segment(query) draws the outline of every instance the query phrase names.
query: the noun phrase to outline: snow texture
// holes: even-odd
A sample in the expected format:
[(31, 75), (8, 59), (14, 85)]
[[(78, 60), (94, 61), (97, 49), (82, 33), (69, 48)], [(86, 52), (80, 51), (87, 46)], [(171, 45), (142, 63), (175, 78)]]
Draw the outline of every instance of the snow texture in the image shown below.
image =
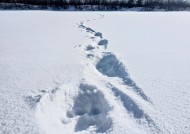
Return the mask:
[[(0, 97), (1, 101), (0, 106), (0, 133), (12, 133), (73, 134), (92, 134), (96, 133), (115, 134), (117, 133), (124, 134), (128, 133), (133, 134), (166, 134), (181, 133), (186, 134), (190, 133), (190, 109), (189, 105), (190, 101), (189, 82), (190, 77), (189, 69), (190, 65), (188, 47), (189, 38), (186, 38), (186, 34), (190, 33), (189, 28), (188, 13), (150, 13), (118, 12), (111, 13), (103, 12), (55, 12), (49, 11), (45, 12), (41, 11), (35, 12), (32, 11), (16, 12), (9, 11), (0, 13), (0, 19), (1, 23), (0, 28), (0, 90), (1, 88)], [(174, 21), (180, 18), (183, 27), (179, 27), (178, 22)], [(177, 31), (174, 35), (172, 30), (174, 26)]]

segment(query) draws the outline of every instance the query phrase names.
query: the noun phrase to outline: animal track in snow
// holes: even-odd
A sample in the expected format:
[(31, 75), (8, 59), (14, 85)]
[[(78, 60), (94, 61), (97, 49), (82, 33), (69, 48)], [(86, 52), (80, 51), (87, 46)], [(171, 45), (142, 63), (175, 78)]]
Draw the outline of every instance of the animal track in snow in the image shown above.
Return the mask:
[(79, 26), (78, 24), (78, 27), (83, 29), (87, 31), (85, 32), (96, 33), (95, 30), (92, 29), (92, 28), (84, 26), (83, 22), (82, 24), (81, 22)]
[(87, 32), (91, 33), (93, 36), (94, 37), (89, 37), (94, 41), (97, 37), (98, 42), (97, 40), (97, 45), (102, 46), (104, 46), (105, 49), (107, 49), (108, 41), (107, 39), (103, 39), (103, 36), (101, 32), (97, 32), (91, 28), (86, 26), (82, 23), (81, 22), (79, 26), (78, 24), (78, 27), (83, 29)]
[[(88, 46), (85, 48), (87, 48), (85, 53), (93, 48), (93, 51), (91, 51), (87, 54), (87, 58), (90, 58), (90, 60), (96, 60), (93, 63), (98, 72), (109, 78), (115, 77), (120, 78), (123, 82), (123, 84), (130, 88), (135, 93), (144, 100), (149, 102), (152, 104), (151, 100), (149, 98), (137, 84), (133, 81), (129, 75), (129, 74), (123, 63), (112, 53), (106, 51), (108, 44), (109, 43), (107, 39), (103, 38), (103, 37), (102, 33), (98, 32), (97, 32), (93, 29), (89, 27), (87, 27), (82, 23), (80, 28), (83, 28), (86, 32), (90, 33), (90, 39), (94, 42), (92, 46)], [(160, 131), (153, 119), (137, 104), (133, 99), (133, 97), (123, 92), (118, 88), (114, 87), (113, 87), (111, 88), (110, 88), (113, 93), (115, 97), (119, 98), (120, 102), (122, 103), (128, 114), (132, 115), (132, 116), (136, 121), (137, 123), (141, 124), (141, 125), (145, 123), (150, 129), (150, 131), (155, 132), (159, 132)], [(96, 49), (96, 45), (100, 47), (104, 47), (104, 50), (100, 49)]]
[(115, 87), (112, 87), (111, 89), (116, 97), (118, 97), (122, 102), (127, 111), (132, 114), (134, 118), (138, 119), (142, 119), (144, 118), (148, 124), (155, 125), (155, 124), (151, 118), (146, 114), (144, 112), (136, 103), (131, 97), (124, 93), (122, 91)]
[(95, 49), (96, 48), (90, 45), (89, 44), (86, 48), (87, 51)]
[(98, 32), (96, 32), (94, 36), (98, 37), (103, 38), (102, 33)]
[(121, 78), (126, 85), (130, 87), (132, 87), (132, 89), (144, 99), (146, 100), (150, 100), (149, 99), (142, 90), (142, 89), (137, 86), (135, 82), (131, 79), (128, 73), (125, 68), (124, 64), (118, 60), (116, 56), (113, 54), (110, 53), (106, 55), (101, 59), (100, 60), (97, 64), (96, 67), (98, 71), (104, 75), (108, 76), (109, 77), (117, 77)]
[(112, 121), (111, 118), (108, 117), (108, 113), (111, 108), (109, 106), (104, 98), (104, 96), (95, 86), (84, 84), (80, 84), (79, 88), (80, 88), (79, 94), (78, 95), (75, 99), (73, 109), (72, 107), (72, 111), (67, 112), (67, 116), (70, 118), (72, 118), (75, 116), (79, 116), (79, 118), (75, 127), (75, 131), (80, 131), (88, 129), (91, 126), (95, 126), (96, 128), (96, 132), (104, 133), (105, 132), (110, 129), (112, 125)]
[(35, 96), (28, 96), (24, 97), (25, 102), (32, 108), (35, 108), (38, 102), (40, 102), (40, 100), (42, 97), (42, 95), (37, 95)]
[(100, 46), (104, 46), (105, 48), (106, 49), (107, 49), (108, 41), (107, 39), (103, 39), (99, 41), (98, 44)]
[(141, 107), (129, 96), (117, 88), (111, 85), (111, 88), (110, 88), (114, 94), (122, 103), (128, 113), (130, 114), (136, 119), (139, 124), (143, 124), (145, 123), (148, 127), (152, 133), (161, 133), (161, 131), (154, 121), (151, 118), (147, 113), (146, 114), (142, 108), (141, 110)]
[[(63, 88), (58, 87), (58, 86), (49, 92), (45, 92), (45, 97), (43, 96), (29, 97), (27, 100), (33, 105), (38, 104), (39, 100), (40, 102), (38, 112), (41, 122), (45, 122), (46, 118), (50, 118), (46, 127), (48, 126), (57, 125), (62, 131), (66, 128), (70, 129), (71, 133), (77, 132), (82, 133), (90, 130), (90, 133), (108, 133), (112, 131), (114, 132), (112, 129), (116, 126), (115, 121), (118, 119), (114, 119), (112, 110), (118, 106), (115, 105), (121, 106), (124, 112), (123, 111), (122, 115), (131, 115), (128, 117), (132, 117), (132, 120), (139, 125), (141, 122), (145, 121), (150, 127), (157, 128), (156, 125), (149, 115), (146, 113), (144, 111), (133, 98), (133, 96), (129, 95), (117, 88), (113, 86), (107, 88), (107, 92), (103, 91), (101, 84), (106, 86), (107, 81), (97, 74), (101, 74), (108, 78), (116, 77), (121, 79), (124, 84), (124, 90), (126, 86), (127, 86), (133, 89), (134, 93), (140, 96), (135, 95), (139, 100), (142, 99), (147, 100), (142, 102), (150, 101), (149, 99), (145, 94), (130, 77), (123, 63), (112, 53), (106, 51), (108, 43), (108, 40), (103, 37), (102, 33), (98, 32), (91, 28), (84, 25), (83, 21), (77, 26), (81, 29), (90, 34), (90, 40), (93, 41), (89, 44), (84, 45), (80, 45), (76, 48), (80, 47), (84, 53), (86, 57), (84, 59), (84, 70), (87, 69), (89, 74), (92, 71), (98, 79), (93, 81), (96, 82), (96, 86), (84, 83), (80, 83), (78, 87), (76, 83), (71, 83), (71, 86), (63, 86)], [(84, 74), (84, 80), (91, 79)], [(58, 111), (62, 111), (56, 115), (52, 114), (56, 112)], [(90, 70), (91, 66), (96, 71)], [(124, 126), (123, 130), (125, 130), (125, 124), (120, 124)], [(108, 99), (111, 95), (112, 101)], [(106, 81), (104, 82), (100, 84), (99, 81)], [(52, 118), (55, 124), (51, 122)], [(118, 98), (115, 101), (114, 98)], [(48, 117), (44, 116), (48, 114)], [(110, 92), (109, 88), (112, 90)], [(92, 78), (96, 79), (96, 77)]]

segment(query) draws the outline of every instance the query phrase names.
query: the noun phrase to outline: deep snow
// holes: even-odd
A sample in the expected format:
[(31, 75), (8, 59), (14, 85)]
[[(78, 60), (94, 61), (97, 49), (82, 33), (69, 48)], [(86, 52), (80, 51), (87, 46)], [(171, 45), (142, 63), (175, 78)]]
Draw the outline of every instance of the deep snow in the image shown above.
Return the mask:
[(0, 12), (0, 88), (0, 133), (45, 133), (50, 134), (55, 133), (59, 134), (82, 133), (119, 133), (124, 134), (129, 133), (134, 134), (151, 133), (190, 133), (190, 91), (188, 90), (190, 87), (190, 61), (189, 44), (190, 40), (187, 35), (190, 35), (189, 13), (185, 12), (160, 13), (114, 12), (64, 12), (42, 11), (7, 11), (5, 12)]

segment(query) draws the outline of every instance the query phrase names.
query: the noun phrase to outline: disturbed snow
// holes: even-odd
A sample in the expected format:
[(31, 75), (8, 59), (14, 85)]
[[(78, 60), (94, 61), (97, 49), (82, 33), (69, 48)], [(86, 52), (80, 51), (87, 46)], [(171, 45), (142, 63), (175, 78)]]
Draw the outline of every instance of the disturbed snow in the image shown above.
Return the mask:
[[(19, 32), (16, 36), (0, 33), (2, 38), (13, 37), (16, 42), (16, 45), (8, 40), (2, 40), (1, 48), (2, 47), (0, 63), (2, 77), (1, 82), (2, 93), (0, 94), (3, 99), (0, 115), (1, 121), (1, 128), (0, 132), (5, 133), (45, 133), (50, 134), (54, 133), (58, 134), (85, 133), (107, 133), (114, 134), (119, 133), (124, 134), (129, 133), (133, 134), (150, 133), (186, 133), (190, 132), (189, 127), (185, 120), (180, 120), (182, 125), (186, 126), (185, 130), (180, 131), (180, 127), (176, 130), (175, 126), (179, 123), (170, 123), (170, 117), (165, 115), (165, 106), (161, 108), (151, 90), (145, 90), (139, 84), (131, 76), (126, 66), (128, 62), (118, 57), (111, 45), (115, 43), (113, 40), (118, 36), (113, 34), (110, 28), (110, 19), (113, 19), (111, 14), (105, 13), (63, 13), (43, 12), (36, 13), (32, 12), (28, 13), (36, 20), (31, 22), (26, 11), (20, 15), (16, 14), (18, 17), (16, 24), (21, 27), (9, 28), (10, 32)], [(7, 31), (6, 28), (12, 26), (11, 19), (15, 13), (8, 12), (8, 17), (3, 16), (3, 22), (9, 21), (2, 30)], [(127, 47), (122, 48), (118, 45), (116, 50), (126, 56), (124, 53)], [(124, 19), (124, 13), (117, 13), (113, 15), (120, 15), (120, 19)], [(109, 37), (109, 30), (114, 37), (106, 38), (104, 31)], [(45, 19), (40, 26), (38, 21), (41, 17)], [(38, 28), (28, 29), (27, 23)], [(68, 15), (73, 14), (76, 17), (73, 21)], [(26, 31), (30, 33), (26, 37), (21, 39)], [(28, 19), (22, 26), (23, 17)], [(189, 112), (185, 116), (189, 119)], [(13, 74), (14, 78), (8, 78)], [(162, 96), (160, 91), (158, 98)], [(170, 112), (178, 112), (172, 109)], [(10, 108), (11, 104), (16, 107)], [(129, 16), (136, 13), (129, 13)], [(43, 13), (48, 16), (43, 17)], [(69, 20), (64, 20), (65, 16)], [(94, 27), (101, 30), (97, 31)], [(123, 33), (127, 32), (124, 28)], [(12, 98), (7, 97), (11, 94)], [(105, 26), (104, 22), (109, 25)], [(71, 26), (75, 24), (75, 28)], [(79, 18), (78, 14), (82, 15)], [(189, 108), (183, 107), (187, 110)], [(187, 103), (182, 101), (181, 103)], [(49, 21), (52, 16), (53, 18)]]

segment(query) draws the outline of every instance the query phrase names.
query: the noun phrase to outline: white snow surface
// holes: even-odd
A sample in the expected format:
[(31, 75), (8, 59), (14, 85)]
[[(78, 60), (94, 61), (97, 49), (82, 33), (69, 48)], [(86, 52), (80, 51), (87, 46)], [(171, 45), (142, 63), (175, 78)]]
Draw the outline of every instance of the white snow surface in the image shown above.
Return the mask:
[(189, 44), (190, 40), (190, 14), (186, 12), (75, 12), (41, 11), (0, 11), (0, 133), (4, 134), (15, 133), (21, 134), (25, 133), (58, 134), (93, 134), (97, 133), (120, 134), (190, 134), (190, 48)]

